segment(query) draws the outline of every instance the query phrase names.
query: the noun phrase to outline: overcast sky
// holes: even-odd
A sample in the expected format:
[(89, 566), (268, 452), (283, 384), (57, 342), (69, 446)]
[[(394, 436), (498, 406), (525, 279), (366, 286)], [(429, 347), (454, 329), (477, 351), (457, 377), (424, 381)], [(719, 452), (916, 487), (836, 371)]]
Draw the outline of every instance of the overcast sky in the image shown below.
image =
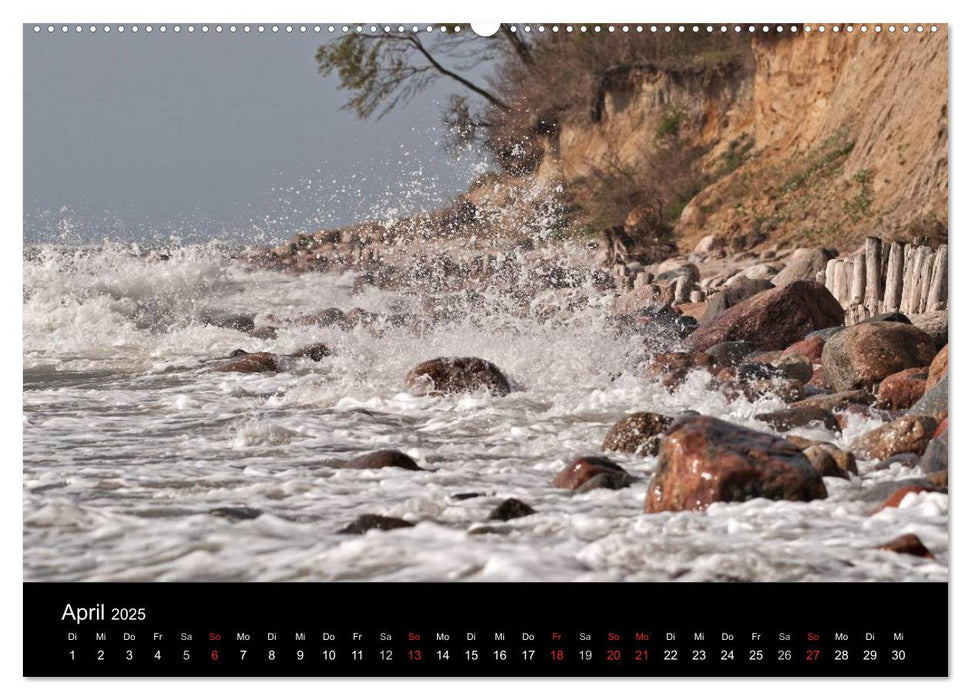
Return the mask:
[(27, 237), (68, 218), (84, 237), (100, 237), (145, 229), (222, 236), (224, 231), (251, 233), (256, 226), (279, 238), (302, 228), (343, 224), (372, 217), (397, 206), (406, 209), (441, 201), (464, 188), (479, 164), (479, 156), (454, 160), (441, 147), (440, 110), (449, 86), (441, 81), (421, 99), (379, 121), (362, 121), (340, 108), (347, 96), (337, 89), (337, 79), (320, 77), (313, 55), (328, 34), (196, 32), (97, 32), (37, 34), (27, 25), (24, 44), (24, 205)]

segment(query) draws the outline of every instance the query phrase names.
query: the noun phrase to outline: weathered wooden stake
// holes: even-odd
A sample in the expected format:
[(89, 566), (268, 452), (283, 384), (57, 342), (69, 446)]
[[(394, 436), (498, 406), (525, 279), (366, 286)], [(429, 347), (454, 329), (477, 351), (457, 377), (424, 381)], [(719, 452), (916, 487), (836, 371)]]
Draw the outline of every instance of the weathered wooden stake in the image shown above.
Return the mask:
[(890, 241), (886, 248), (889, 248), (885, 289), (883, 300), (882, 312), (886, 313), (900, 310), (903, 287), (904, 259), (904, 247), (902, 243), (897, 241)]
[(867, 237), (865, 243), (865, 286), (864, 303), (870, 315), (879, 313), (879, 306), (882, 295), (881, 274), (881, 239), (874, 237)]

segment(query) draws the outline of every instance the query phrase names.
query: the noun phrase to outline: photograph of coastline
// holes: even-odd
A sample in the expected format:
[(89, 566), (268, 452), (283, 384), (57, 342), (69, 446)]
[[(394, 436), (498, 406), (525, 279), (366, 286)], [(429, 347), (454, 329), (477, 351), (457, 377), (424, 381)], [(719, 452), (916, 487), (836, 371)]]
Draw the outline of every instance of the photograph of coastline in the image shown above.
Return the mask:
[(824, 32), (800, 25), (685, 32), (651, 31), (650, 25), (502, 25), (489, 37), (459, 26), (197, 25), (24, 25), (23, 492), (25, 581), (947, 581), (948, 575), (948, 33), (945, 24), (895, 33), (846, 25)]

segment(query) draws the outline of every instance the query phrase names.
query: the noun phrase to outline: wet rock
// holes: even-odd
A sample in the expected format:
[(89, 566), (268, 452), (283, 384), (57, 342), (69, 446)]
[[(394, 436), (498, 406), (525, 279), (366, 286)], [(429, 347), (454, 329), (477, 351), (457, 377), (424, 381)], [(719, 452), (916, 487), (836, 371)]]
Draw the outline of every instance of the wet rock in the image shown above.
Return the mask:
[(278, 367), (276, 359), (271, 353), (261, 352), (250, 353), (240, 356), (228, 363), (216, 367), (213, 371), (224, 372), (256, 373), (269, 372), (278, 372)]
[(707, 322), (685, 339), (685, 345), (691, 350), (705, 350), (718, 343), (735, 340), (749, 341), (761, 350), (781, 350), (802, 339), (811, 331), (843, 323), (844, 312), (839, 303), (823, 285), (815, 282), (798, 281), (781, 288), (764, 291), (734, 306)]
[(514, 498), (510, 498), (503, 501), (489, 513), (489, 519), (506, 521), (527, 516), (535, 513), (536, 511), (526, 503)]
[(486, 494), (475, 492), (464, 492), (462, 493), (451, 494), (451, 498), (461, 501), (463, 500), (467, 500), (484, 496)]
[(946, 373), (933, 387), (926, 391), (924, 395), (907, 411), (908, 415), (920, 415), (933, 416), (936, 420), (941, 420), (948, 415), (948, 377)]
[(555, 476), (552, 483), (555, 487), (575, 490), (595, 477), (603, 475), (607, 478), (600, 481), (602, 487), (616, 489), (625, 487), (634, 481), (633, 477), (615, 462), (606, 458), (597, 456), (588, 456), (576, 459)]
[(946, 416), (939, 422), (938, 426), (933, 435), (934, 440), (947, 432), (948, 422), (948, 417)]
[(348, 463), (347, 468), (360, 469), (377, 469), (393, 467), (414, 471), (424, 471), (410, 456), (400, 451), (392, 449), (384, 449), (371, 452), (358, 456)]
[(814, 445), (802, 450), (804, 454), (814, 470), (821, 476), (826, 477), (835, 477), (849, 479), (848, 475), (840, 471), (835, 461), (829, 452), (816, 445)]
[(710, 368), (714, 363), (714, 358), (707, 353), (695, 352), (667, 352), (654, 355), (649, 361), (645, 369), (644, 376), (648, 378), (659, 378), (670, 372), (681, 370), (688, 371), (699, 368)]
[(337, 531), (337, 534), (363, 534), (369, 530), (375, 529), (380, 530), (389, 530), (409, 527), (413, 527), (413, 524), (403, 519), (373, 514), (365, 514), (360, 516), (343, 528)]
[(806, 340), (817, 338), (821, 338), (825, 341), (844, 329), (844, 326), (840, 325), (841, 326), (836, 326), (820, 329), (807, 334)]
[(885, 459), (898, 453), (911, 452), (921, 455), (930, 441), (938, 422), (934, 418), (922, 415), (905, 415), (861, 436), (853, 443), (852, 450), (858, 454), (863, 454), (872, 459)]
[(743, 277), (728, 285), (723, 289), (710, 296), (707, 300), (708, 306), (701, 319), (703, 323), (709, 321), (719, 314), (749, 298), (759, 293), (774, 288), (768, 280), (754, 280)]
[(301, 325), (314, 325), (324, 327), (336, 325), (343, 325), (346, 321), (346, 316), (342, 310), (336, 307), (332, 307), (314, 313), (302, 315), (294, 319), (294, 323)]
[(878, 547), (877, 549), (902, 554), (906, 554), (918, 557), (930, 559), (934, 559), (933, 555), (922, 542), (917, 535), (911, 534), (904, 534)]
[(928, 372), (925, 391), (928, 391), (936, 385), (948, 372), (948, 347), (946, 344), (937, 354), (931, 363)]
[(897, 409), (908, 409), (923, 396), (925, 390), (927, 375), (927, 368), (910, 368), (887, 376), (881, 381), (877, 393), (878, 404), (884, 408)]
[(261, 510), (249, 507), (217, 507), (209, 511), (210, 515), (225, 518), (232, 521), (238, 521), (254, 519), (258, 517), (262, 514)]
[(935, 487), (927, 478), (912, 478), (910, 479), (904, 479), (888, 482), (880, 483), (868, 488), (861, 493), (859, 497), (860, 501), (867, 504), (876, 504), (877, 508), (874, 510), (879, 510), (879, 506), (901, 487), (914, 485), (929, 490)]
[(933, 359), (936, 351), (933, 341), (927, 334), (912, 325), (883, 321), (871, 323), (859, 324), (847, 328), (828, 339), (823, 350), (822, 361), (827, 383), (839, 392), (854, 389), (867, 389), (877, 384), (886, 377), (902, 370), (915, 367), (927, 367)]
[(818, 443), (817, 446), (827, 452), (833, 459), (840, 473), (847, 479), (846, 475), (857, 475), (858, 471), (856, 459), (852, 453), (841, 449), (830, 443)]
[(277, 339), (277, 328), (272, 326), (262, 326), (255, 328), (250, 333), (251, 336), (259, 339), (268, 340)]
[(204, 314), (200, 319), (203, 325), (205, 325), (234, 330), (246, 333), (250, 333), (255, 329), (254, 315), (238, 314), (229, 315), (209, 314)]
[(495, 395), (506, 396), (511, 390), (510, 384), (502, 372), (493, 363), (474, 357), (441, 357), (420, 363), (406, 375), (405, 383), (413, 394), (444, 393), (442, 394), (474, 392), (484, 389)]
[(793, 252), (783, 270), (773, 277), (771, 281), (778, 288), (800, 280), (815, 281), (817, 273), (826, 269), (827, 262), (833, 257), (830, 250), (822, 248), (799, 248)]
[(828, 496), (822, 479), (799, 449), (790, 442), (770, 434), (754, 431), (710, 417), (699, 416), (679, 419), (663, 438), (658, 469), (648, 490), (644, 509), (649, 513), (672, 510), (701, 510), (716, 501), (744, 501), (754, 498), (805, 501)]
[(943, 348), (948, 342), (948, 312), (945, 310), (913, 315), (910, 320), (913, 325), (927, 333), (933, 339), (937, 349)]
[(820, 336), (814, 336), (794, 343), (782, 351), (782, 356), (795, 355), (801, 355), (806, 357), (813, 362), (820, 360), (825, 343), (825, 339)]
[(746, 341), (726, 341), (728, 342), (719, 343), (708, 348), (707, 352), (713, 359), (714, 363), (722, 366), (731, 365), (737, 365), (741, 363), (743, 359), (757, 350), (756, 346)]
[(754, 419), (767, 424), (777, 431), (784, 432), (794, 428), (807, 426), (813, 423), (819, 423), (828, 430), (835, 432), (840, 432), (840, 428), (833, 414), (825, 409), (804, 406), (796, 408), (790, 408), (777, 411), (756, 414)]
[(639, 412), (627, 416), (616, 423), (611, 427), (604, 439), (601, 449), (640, 455), (656, 455), (658, 451), (660, 442), (660, 436), (670, 425), (673, 419), (664, 415), (648, 412)]
[(921, 458), (920, 465), (924, 473), (930, 475), (937, 472), (946, 472), (948, 469), (948, 436), (946, 430), (942, 435), (933, 438), (927, 446)]
[(936, 488), (943, 492), (947, 492), (948, 484), (948, 471), (946, 470), (933, 472), (928, 475), (927, 478), (933, 485)]
[(792, 404), (792, 408), (807, 407), (812, 407), (824, 409), (828, 411), (837, 411), (845, 408), (849, 405), (870, 405), (875, 401), (875, 397), (867, 391), (859, 390), (851, 390), (842, 392), (823, 394), (809, 397), (798, 401)]
[(720, 390), (728, 400), (733, 401), (743, 396), (751, 402), (767, 396), (777, 396), (787, 403), (798, 401), (805, 397), (805, 391), (802, 383), (795, 379), (783, 378), (776, 378), (772, 379), (757, 379), (753, 381), (743, 381), (732, 379), (720, 384), (709, 385), (710, 390)]
[(228, 356), (231, 360), (237, 358), (250, 354), (249, 352), (243, 349), (239, 349), (237, 348), (230, 352)]
[(332, 355), (331, 349), (325, 344), (321, 343), (316, 343), (305, 346), (292, 353), (292, 357), (304, 357), (312, 360), (318, 362), (325, 357)]
[(809, 382), (813, 375), (814, 370), (812, 361), (807, 357), (795, 354), (789, 354), (778, 358), (773, 361), (772, 365), (782, 371), (786, 377), (792, 378), (804, 383)]
[(910, 318), (904, 314), (898, 311), (894, 311), (873, 315), (862, 320), (858, 323), (871, 323), (887, 321), (909, 324), (911, 323)]

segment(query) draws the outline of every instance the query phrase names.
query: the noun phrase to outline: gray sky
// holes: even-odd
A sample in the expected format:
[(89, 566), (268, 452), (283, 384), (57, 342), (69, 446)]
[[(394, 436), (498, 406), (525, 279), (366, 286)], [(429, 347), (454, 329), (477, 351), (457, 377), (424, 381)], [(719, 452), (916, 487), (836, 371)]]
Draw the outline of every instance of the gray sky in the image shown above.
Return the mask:
[(411, 209), (446, 199), (466, 186), (481, 158), (470, 155), (457, 161), (441, 148), (440, 106), (451, 87), (442, 80), (423, 97), (379, 120), (360, 121), (339, 107), (346, 98), (333, 78), (320, 77), (313, 55), (328, 34), (248, 33), (127, 32), (34, 33), (31, 26), (24, 27), (24, 185), (25, 235), (29, 238), (69, 218), (82, 238), (144, 235), (144, 231), (176, 232), (193, 238), (224, 235), (222, 230), (252, 233), (254, 224), (279, 239), (305, 227), (338, 225), (372, 217), (394, 208)]

